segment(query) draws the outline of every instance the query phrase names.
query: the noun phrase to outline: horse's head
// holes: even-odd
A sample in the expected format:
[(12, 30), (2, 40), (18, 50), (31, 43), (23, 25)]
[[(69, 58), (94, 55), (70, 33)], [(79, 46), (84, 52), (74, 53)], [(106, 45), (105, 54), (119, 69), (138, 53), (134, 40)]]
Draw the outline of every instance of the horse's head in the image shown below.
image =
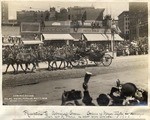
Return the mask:
[(14, 59), (15, 57), (16, 56), (12, 53), (11, 52), (8, 56), (8, 59)]

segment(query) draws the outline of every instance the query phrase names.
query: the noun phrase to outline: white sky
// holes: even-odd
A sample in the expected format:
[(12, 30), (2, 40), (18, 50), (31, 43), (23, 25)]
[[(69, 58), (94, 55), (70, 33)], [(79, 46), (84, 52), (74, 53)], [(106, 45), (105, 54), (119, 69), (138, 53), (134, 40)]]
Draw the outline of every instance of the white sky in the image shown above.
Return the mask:
[[(50, 7), (54, 7), (58, 10), (63, 7), (64, 8), (72, 7), (76, 6), (85, 7), (89, 7), (94, 6), (96, 8), (105, 8), (105, 10), (104, 14), (111, 14), (113, 18), (117, 18), (118, 15), (123, 11), (125, 11), (129, 9), (129, 3), (127, 2), (63, 2), (65, 1), (61, 2), (44, 1), (40, 2), (42, 1), (10, 1), (8, 2), (9, 10), (9, 19), (16, 19), (16, 11), (27, 10), (36, 10), (34, 11), (41, 10), (49, 10)], [(33, 9), (30, 9), (31, 8)]]

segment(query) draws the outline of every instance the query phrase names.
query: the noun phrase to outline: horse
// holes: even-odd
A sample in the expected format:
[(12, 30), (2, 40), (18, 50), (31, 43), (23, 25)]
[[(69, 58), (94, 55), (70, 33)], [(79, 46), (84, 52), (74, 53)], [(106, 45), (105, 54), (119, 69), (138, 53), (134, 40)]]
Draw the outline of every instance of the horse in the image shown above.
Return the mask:
[(14, 73), (16, 72), (14, 65), (16, 61), (15, 60), (15, 55), (11, 52), (12, 53), (8, 54), (7, 58), (6, 55), (4, 59), (3, 57), (3, 63), (6, 63), (7, 65), (6, 69), (4, 73), (5, 74), (6, 74), (10, 65), (11, 65), (14, 70), (13, 74)]
[(78, 62), (75, 60), (79, 60), (81, 58), (80, 54), (78, 54), (76, 50), (72, 49), (70, 49), (66, 51), (66, 63), (67, 63), (66, 67), (68, 68), (70, 64), (71, 69), (73, 67), (75, 66), (71, 63), (73, 62)]
[(18, 69), (19, 65), (22, 66), (22, 64), (25, 64), (25, 70), (22, 70), (26, 73), (25, 74), (27, 73), (27, 69), (30, 69), (28, 68), (29, 64), (32, 64), (33, 66), (31, 71), (33, 72), (35, 68), (36, 70), (36, 66), (38, 66), (38, 59), (36, 55), (37, 54), (32, 53), (34, 52), (26, 53), (21, 52), (19, 53), (18, 53), (16, 57), (17, 69), (16, 70), (18, 74)]
[(53, 65), (52, 67), (51, 62), (53, 62), (53, 52), (51, 51), (47, 51), (46, 56), (46, 60), (48, 63), (48, 70), (52, 69), (53, 71)]
[[(63, 69), (67, 68), (66, 67), (65, 63), (66, 59), (65, 49), (61, 48), (60, 49), (56, 49), (53, 55), (53, 61), (52, 66), (52, 70), (54, 70), (54, 63), (56, 68), (56, 69), (60, 69), (62, 64), (64, 63), (64, 65)], [(57, 65), (57, 61), (60, 61), (61, 62), (58, 68)]]

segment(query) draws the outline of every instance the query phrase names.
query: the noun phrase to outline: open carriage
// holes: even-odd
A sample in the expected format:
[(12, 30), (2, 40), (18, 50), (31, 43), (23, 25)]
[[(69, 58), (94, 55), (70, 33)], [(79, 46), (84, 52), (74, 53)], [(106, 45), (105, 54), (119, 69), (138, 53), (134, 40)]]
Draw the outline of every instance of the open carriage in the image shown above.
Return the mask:
[(90, 52), (92, 51), (88, 51), (84, 52), (83, 54), (83, 52), (79, 54), (79, 53), (75, 56), (78, 56), (74, 58), (77, 58), (71, 61), (71, 62), (74, 67), (86, 66), (90, 63), (88, 62), (93, 62), (97, 65), (100, 65), (101, 63), (105, 66), (109, 66), (112, 62), (112, 56), (106, 53), (107, 52), (94, 51)]

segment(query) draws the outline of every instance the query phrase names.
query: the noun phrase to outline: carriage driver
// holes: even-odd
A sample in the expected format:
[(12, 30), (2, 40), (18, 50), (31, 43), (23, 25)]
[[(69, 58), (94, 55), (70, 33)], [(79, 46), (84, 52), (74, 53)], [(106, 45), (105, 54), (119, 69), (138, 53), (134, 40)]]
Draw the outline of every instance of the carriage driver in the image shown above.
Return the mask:
[(80, 51), (85, 52), (86, 50), (87, 45), (86, 44), (86, 40), (81, 40), (80, 38), (79, 42), (79, 46), (78, 44)]

